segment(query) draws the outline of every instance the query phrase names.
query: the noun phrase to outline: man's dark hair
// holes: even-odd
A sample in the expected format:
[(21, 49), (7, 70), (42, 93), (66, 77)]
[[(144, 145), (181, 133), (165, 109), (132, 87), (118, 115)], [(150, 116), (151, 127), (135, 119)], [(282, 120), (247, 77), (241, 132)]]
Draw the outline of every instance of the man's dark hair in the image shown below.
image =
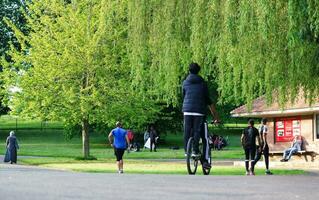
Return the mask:
[(116, 127), (122, 127), (122, 123), (119, 121), (116, 122)]
[(263, 123), (261, 124), (266, 124), (267, 122), (267, 118), (262, 118), (261, 122)]
[(200, 66), (196, 63), (191, 63), (189, 66), (189, 70), (191, 74), (198, 74), (200, 70)]
[(248, 123), (252, 126), (254, 126), (254, 120), (253, 119), (249, 119)]

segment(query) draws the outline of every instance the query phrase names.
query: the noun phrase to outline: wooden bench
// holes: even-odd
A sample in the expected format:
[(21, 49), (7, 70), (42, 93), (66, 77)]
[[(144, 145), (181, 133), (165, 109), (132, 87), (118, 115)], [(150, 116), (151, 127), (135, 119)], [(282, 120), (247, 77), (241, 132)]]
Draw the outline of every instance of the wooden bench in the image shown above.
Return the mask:
[[(318, 154), (313, 151), (302, 150), (300, 151), (299, 151), (293, 154), (293, 155), (304, 156), (305, 160), (308, 161), (308, 160), (307, 156), (311, 156), (311, 161), (314, 161), (314, 159), (316, 156)], [(269, 152), (270, 156), (281, 155), (283, 155), (283, 151), (271, 151)]]

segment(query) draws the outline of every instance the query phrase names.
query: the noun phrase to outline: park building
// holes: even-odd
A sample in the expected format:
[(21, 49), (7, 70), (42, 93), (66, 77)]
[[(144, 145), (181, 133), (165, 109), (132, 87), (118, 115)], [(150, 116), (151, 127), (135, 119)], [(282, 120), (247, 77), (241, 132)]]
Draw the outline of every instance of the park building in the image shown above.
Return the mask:
[[(305, 162), (312, 162), (313, 166), (319, 165), (319, 100), (309, 105), (301, 94), (298, 99), (293, 103), (287, 103), (283, 109), (279, 104), (278, 101), (274, 100), (272, 104), (267, 105), (266, 98), (265, 96), (261, 96), (253, 101), (251, 109), (248, 109), (247, 105), (241, 106), (230, 112), (233, 117), (256, 118), (267, 118), (268, 132), (267, 139), (271, 156), (271, 160), (276, 161), (280, 160), (284, 150), (285, 149), (291, 146), (294, 135), (301, 135), (303, 140), (302, 150), (292, 157), (292, 162), (300, 161)], [(259, 123), (256, 119), (255, 126), (258, 127)]]

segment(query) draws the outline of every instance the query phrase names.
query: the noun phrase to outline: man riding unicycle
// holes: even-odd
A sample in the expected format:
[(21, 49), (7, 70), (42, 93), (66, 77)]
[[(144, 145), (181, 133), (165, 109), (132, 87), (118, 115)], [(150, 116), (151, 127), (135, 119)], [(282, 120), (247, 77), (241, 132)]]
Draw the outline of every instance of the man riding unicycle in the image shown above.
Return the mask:
[[(215, 119), (214, 122), (217, 123), (219, 122), (219, 118), (214, 105), (211, 100), (209, 96), (207, 84), (202, 77), (198, 75), (200, 70), (200, 66), (196, 63), (191, 63), (189, 66), (189, 74), (183, 83), (183, 107), (182, 109), (184, 117), (184, 144), (185, 156), (187, 153), (187, 145), (191, 137), (194, 140), (192, 144), (192, 154), (191, 156), (195, 158), (201, 156), (200, 153), (199, 144), (200, 138), (202, 138), (203, 144), (203, 148), (202, 152), (205, 152), (207, 145), (203, 143), (207, 143), (207, 131), (205, 131), (204, 120), (205, 122), (207, 107), (208, 107)], [(204, 168), (211, 168), (210, 164), (205, 158), (202, 164)]]

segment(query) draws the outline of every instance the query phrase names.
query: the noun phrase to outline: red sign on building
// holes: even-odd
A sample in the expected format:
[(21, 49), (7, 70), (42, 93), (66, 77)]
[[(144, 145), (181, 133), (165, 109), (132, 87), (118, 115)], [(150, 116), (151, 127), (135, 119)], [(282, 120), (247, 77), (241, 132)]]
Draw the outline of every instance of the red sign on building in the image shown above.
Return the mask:
[(300, 117), (292, 117), (288, 118), (276, 118), (275, 123), (275, 136), (276, 142), (291, 142), (294, 136), (297, 135), (301, 135), (300, 131), (301, 119)]

